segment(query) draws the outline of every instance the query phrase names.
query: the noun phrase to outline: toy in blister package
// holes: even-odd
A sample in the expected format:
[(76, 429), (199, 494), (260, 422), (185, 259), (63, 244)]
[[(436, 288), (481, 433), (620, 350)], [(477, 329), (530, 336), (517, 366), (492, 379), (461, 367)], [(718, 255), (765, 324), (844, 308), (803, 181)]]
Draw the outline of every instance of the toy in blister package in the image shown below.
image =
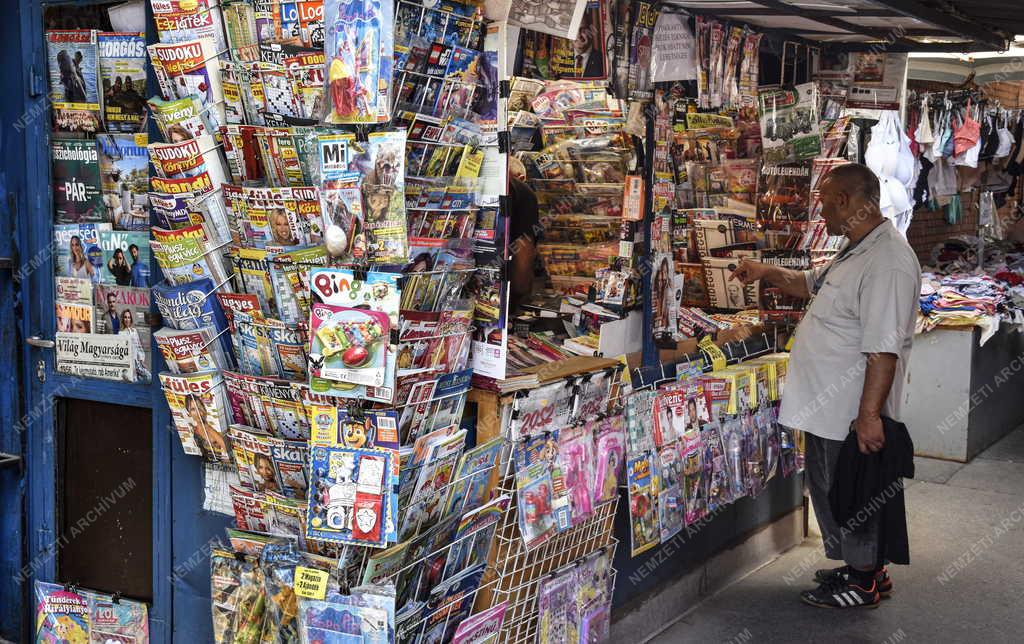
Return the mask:
[(537, 595), (538, 617), (537, 640), (538, 644), (554, 644), (564, 642), (579, 642), (579, 613), (576, 599), (577, 587), (576, 566), (572, 566), (541, 580), (538, 585)]
[(310, 323), (310, 376), (336, 382), (378, 387), (384, 385), (390, 325), (388, 315), (380, 312), (316, 303), (311, 306)]
[(594, 473), (594, 479), (592, 487), (595, 505), (616, 498), (619, 484), (623, 481), (622, 473), (625, 460), (625, 421), (623, 416), (620, 415), (601, 420), (595, 435), (595, 449), (596, 457)]
[(687, 432), (682, 449), (684, 491), (686, 502), (685, 524), (689, 525), (704, 517), (707, 509), (706, 499), (704, 493), (704, 470), (703, 459), (704, 455), (700, 432)]
[(559, 437), (559, 449), (558, 460), (571, 501), (572, 511), (572, 521), (575, 526), (591, 515), (593, 510), (592, 503), (591, 482), (593, 475), (593, 464), (594, 450), (592, 423), (561, 430)]
[(383, 526), (393, 519), (396, 500), (393, 490), (391, 474), (392, 451), (381, 449), (356, 449), (315, 446), (311, 449), (310, 481), (306, 535), (307, 539), (379, 547), (384, 547), (389, 533)]
[(326, 57), (325, 92), (328, 98), (323, 120), (325, 124), (358, 124), (386, 122), (389, 118), (390, 106), (390, 90), (394, 52), (393, 39), (394, 3), (377, 0), (326, 0), (324, 4), (325, 49)]
[(552, 506), (552, 478), (546, 462), (538, 462), (516, 472), (519, 526), (526, 547), (530, 549), (546, 541), (556, 532), (556, 528)]

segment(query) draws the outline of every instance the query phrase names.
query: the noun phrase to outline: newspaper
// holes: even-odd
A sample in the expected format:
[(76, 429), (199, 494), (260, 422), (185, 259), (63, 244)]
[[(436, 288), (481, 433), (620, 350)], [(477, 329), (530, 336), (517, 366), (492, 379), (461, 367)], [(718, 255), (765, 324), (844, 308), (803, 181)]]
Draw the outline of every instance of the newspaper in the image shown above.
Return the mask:
[(57, 332), (56, 337), (56, 371), (63, 374), (123, 382), (135, 382), (136, 375), (135, 364), (135, 346), (128, 335), (84, 334)]

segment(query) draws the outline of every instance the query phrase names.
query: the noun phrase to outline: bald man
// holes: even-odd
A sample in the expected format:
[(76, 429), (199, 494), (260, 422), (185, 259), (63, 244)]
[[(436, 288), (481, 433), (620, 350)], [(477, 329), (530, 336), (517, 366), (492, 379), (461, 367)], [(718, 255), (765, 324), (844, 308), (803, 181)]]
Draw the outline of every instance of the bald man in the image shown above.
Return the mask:
[(870, 169), (856, 163), (835, 168), (823, 180), (820, 191), (826, 228), (831, 235), (846, 235), (848, 242), (829, 263), (813, 270), (800, 271), (744, 260), (731, 276), (745, 284), (763, 279), (795, 298), (813, 298), (796, 332), (779, 419), (780, 424), (806, 432), (806, 467), (808, 487), (828, 558), (845, 561), (845, 566), (815, 572), (819, 588), (801, 593), (801, 600), (815, 606), (843, 608), (877, 607), (880, 596), (891, 592), (892, 586), (878, 542), (878, 511), (859, 525), (838, 525), (831, 512), (828, 498), (843, 443), (850, 431), (855, 432), (860, 451), (865, 454), (881, 450), (885, 443), (881, 415), (900, 420), (901, 394), (915, 327), (921, 278), (918, 261), (911, 247), (879, 210), (879, 181)]

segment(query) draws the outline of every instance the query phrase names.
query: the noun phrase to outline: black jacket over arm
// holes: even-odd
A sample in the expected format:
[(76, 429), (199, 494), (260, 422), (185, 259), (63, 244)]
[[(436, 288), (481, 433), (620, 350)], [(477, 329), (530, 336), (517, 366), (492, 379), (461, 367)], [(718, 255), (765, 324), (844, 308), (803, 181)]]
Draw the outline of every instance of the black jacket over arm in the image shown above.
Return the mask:
[(842, 446), (832, 487), (829, 494), (830, 505), (834, 518), (841, 528), (855, 532), (876, 524), (868, 519), (878, 513), (879, 547), (878, 559), (880, 564), (887, 560), (897, 564), (909, 564), (909, 549), (903, 483), (902, 479), (914, 477), (913, 444), (905, 425), (883, 416), (885, 447), (877, 453), (863, 454), (859, 451), (856, 434), (851, 431)]

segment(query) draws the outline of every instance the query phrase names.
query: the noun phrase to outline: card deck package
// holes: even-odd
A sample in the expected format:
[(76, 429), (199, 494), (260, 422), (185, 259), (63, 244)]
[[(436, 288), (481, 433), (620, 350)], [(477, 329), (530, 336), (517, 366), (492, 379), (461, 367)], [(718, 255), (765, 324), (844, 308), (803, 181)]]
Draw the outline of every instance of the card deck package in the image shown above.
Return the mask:
[(335, 448), (314, 445), (310, 452), (310, 482), (306, 538), (324, 541), (378, 547), (385, 546), (387, 533), (383, 525), (394, 520), (397, 500), (390, 484), (391, 461), (393, 454), (391, 450)]
[(50, 144), (52, 165), (52, 181), (55, 221), (59, 224), (95, 222), (109, 222), (108, 214), (103, 202), (101, 174), (96, 140), (64, 139), (53, 139)]
[(630, 458), (626, 463), (631, 527), (631, 555), (635, 556), (656, 546), (660, 541), (657, 501), (660, 491), (652, 452), (644, 451)]
[(85, 29), (70, 30), (55, 30), (46, 32), (50, 98), (53, 103), (53, 127), (56, 132), (93, 134), (101, 129), (101, 107), (97, 31)]
[(117, 32), (102, 32), (97, 35), (99, 72), (103, 106), (103, 121), (108, 132), (139, 132), (145, 120), (146, 110), (145, 90), (146, 80), (146, 62), (145, 35), (141, 33)]
[(219, 371), (203, 371), (188, 374), (160, 373), (159, 378), (182, 446), (186, 454), (203, 455), (207, 461), (231, 465), (232, 459), (227, 439), (228, 411), (223, 390), (223, 378)]

